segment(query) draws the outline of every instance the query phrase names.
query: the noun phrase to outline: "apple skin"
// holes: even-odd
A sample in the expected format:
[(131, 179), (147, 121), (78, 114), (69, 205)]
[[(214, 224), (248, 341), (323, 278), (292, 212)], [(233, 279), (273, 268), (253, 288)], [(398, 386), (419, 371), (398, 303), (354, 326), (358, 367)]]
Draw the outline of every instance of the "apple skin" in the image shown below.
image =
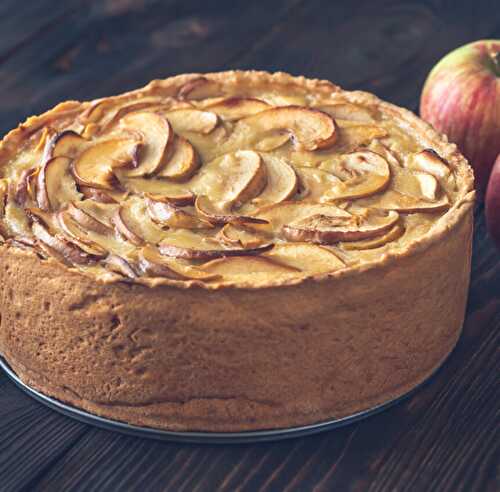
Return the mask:
[(486, 220), (489, 233), (495, 242), (498, 248), (500, 249), (500, 154), (499, 154), (493, 167), (487, 189), (486, 196)]
[(420, 103), (420, 116), (439, 131), (446, 134), (450, 141), (454, 142), (469, 161), (475, 172), (476, 182), (480, 191), (484, 193), (495, 158), (500, 152), (500, 40), (481, 40), (461, 47), (446, 55), (431, 71), (424, 85)]

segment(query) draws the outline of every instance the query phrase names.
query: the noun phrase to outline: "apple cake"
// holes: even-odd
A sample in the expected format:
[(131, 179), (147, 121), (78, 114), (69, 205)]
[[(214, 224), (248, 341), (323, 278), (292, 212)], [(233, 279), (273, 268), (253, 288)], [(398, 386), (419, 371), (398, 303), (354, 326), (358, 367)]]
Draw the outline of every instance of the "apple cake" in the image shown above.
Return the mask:
[(66, 101), (40, 116), (33, 116), (6, 136), (0, 146), (1, 305), (0, 353), (25, 383), (48, 395), (98, 415), (133, 424), (171, 430), (236, 431), (281, 428), (310, 424), (361, 412), (404, 394), (426, 379), (453, 349), (461, 330), (469, 283), (474, 192), (472, 171), (455, 146), (412, 113), (364, 92), (346, 92), (330, 82), (254, 71), (183, 75), (154, 81), (139, 90), (90, 102)]

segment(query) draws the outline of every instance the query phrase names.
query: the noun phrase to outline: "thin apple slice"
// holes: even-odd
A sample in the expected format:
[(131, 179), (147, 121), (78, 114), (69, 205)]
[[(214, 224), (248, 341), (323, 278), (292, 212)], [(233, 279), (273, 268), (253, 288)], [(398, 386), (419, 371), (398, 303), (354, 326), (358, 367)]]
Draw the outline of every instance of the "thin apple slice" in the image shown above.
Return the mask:
[(232, 97), (217, 101), (214, 104), (210, 104), (205, 108), (215, 113), (219, 116), (228, 121), (233, 121), (259, 113), (270, 108), (269, 104), (259, 99), (255, 98)]
[(375, 122), (377, 113), (373, 108), (370, 108), (356, 104), (346, 102), (342, 103), (337, 103), (318, 106), (318, 109), (328, 114), (334, 118), (337, 119), (353, 121), (365, 123), (371, 123)]
[(172, 194), (145, 193), (146, 197), (154, 201), (158, 201), (180, 207), (194, 205), (196, 197), (193, 193), (189, 192), (183, 192), (185, 193)]
[(128, 114), (120, 120), (120, 125), (122, 129), (127, 130), (132, 133), (137, 132), (142, 136), (142, 144), (138, 151), (137, 159), (133, 162), (136, 164), (135, 169), (127, 170), (125, 174), (129, 177), (137, 177), (148, 176), (156, 173), (163, 165), (164, 161), (170, 153), (173, 145), (174, 135), (169, 123), (165, 118), (155, 113), (147, 112), (139, 112)]
[(383, 157), (376, 153), (368, 150), (363, 150), (344, 155), (339, 159), (334, 159), (330, 161), (326, 161), (320, 166), (320, 170), (327, 171), (340, 180), (317, 180), (317, 186), (313, 180), (309, 180), (308, 184), (311, 188), (312, 193), (316, 187), (316, 194), (320, 193), (322, 188), (325, 190), (323, 195), (326, 200), (333, 200), (358, 198), (368, 196), (378, 192), (386, 188), (390, 181), (391, 176), (391, 172), (389, 164)]
[(426, 149), (410, 155), (407, 160), (406, 167), (410, 169), (427, 173), (437, 178), (447, 178), (451, 173), (446, 161), (439, 156), (433, 149)]
[(113, 224), (120, 235), (131, 243), (137, 246), (147, 243), (156, 244), (162, 240), (166, 235), (165, 231), (151, 219), (147, 209), (146, 201), (140, 197), (130, 197), (126, 202), (122, 203), (120, 207), (113, 217)]
[(390, 189), (381, 195), (361, 201), (360, 205), (382, 210), (392, 210), (403, 213), (425, 212), (430, 213), (441, 212), (445, 210), (449, 207), (449, 200), (447, 195), (445, 194), (439, 199), (434, 201), (430, 201), (422, 199)]
[(313, 150), (320, 149), (332, 146), (335, 142), (337, 138), (337, 130), (334, 120), (328, 115), (318, 110), (297, 106), (285, 106), (269, 109), (243, 119), (238, 122), (238, 125), (243, 124), (250, 127), (256, 135), (265, 136), (269, 133), (287, 131), (291, 134), (297, 146), (305, 150)]
[(97, 143), (88, 148), (76, 158), (72, 165), (72, 173), (79, 184), (90, 187), (109, 190), (113, 190), (118, 182), (114, 173), (114, 169), (130, 165), (135, 166), (137, 165), (138, 150), (140, 145), (136, 138), (129, 138), (125, 137), (106, 140)]
[(22, 171), (16, 184), (13, 198), (16, 203), (21, 206), (25, 206), (26, 202), (31, 199), (32, 200), (36, 199), (36, 184), (34, 187), (33, 183), (36, 179), (39, 172), (37, 168), (30, 168)]
[(221, 93), (221, 89), (218, 83), (205, 77), (201, 76), (193, 79), (181, 86), (177, 94), (177, 97), (182, 100), (192, 100), (205, 99), (217, 95)]
[(159, 253), (157, 249), (151, 246), (146, 246), (139, 252), (141, 270), (148, 275), (154, 277), (165, 277), (178, 280), (201, 280), (205, 281), (214, 280), (221, 277), (217, 275), (208, 273), (190, 264), (184, 260), (167, 257)]
[(0, 178), (0, 217), (4, 217), (5, 213), (5, 209), (8, 197), (9, 189), (9, 180), (5, 178)]
[(109, 190), (105, 191), (98, 189), (80, 185), (79, 188), (80, 191), (85, 198), (89, 198), (95, 201), (102, 203), (114, 204), (118, 203), (126, 198), (129, 192), (125, 192), (113, 190), (114, 191)]
[(267, 238), (253, 230), (240, 224), (228, 223), (220, 230), (216, 237), (223, 243), (230, 246), (234, 246), (244, 248), (254, 248), (270, 242)]
[(266, 232), (276, 232), (280, 233), (285, 226), (296, 221), (300, 221), (309, 217), (319, 215), (341, 220), (351, 220), (352, 214), (334, 205), (325, 203), (323, 204), (305, 201), (289, 201), (266, 207), (264, 207), (256, 213), (256, 217), (267, 221), (269, 224), (252, 224), (250, 228)]
[(267, 181), (266, 186), (260, 194), (251, 201), (252, 205), (263, 206), (282, 202), (291, 198), (297, 192), (299, 183), (295, 169), (282, 158), (265, 154), (263, 158), (266, 169)]
[(311, 274), (316, 274), (329, 272), (345, 267), (344, 262), (331, 250), (319, 245), (315, 245), (308, 243), (282, 243), (276, 245), (272, 250), (264, 255), (272, 259), (281, 264), (283, 264)]
[(104, 260), (104, 264), (112, 271), (130, 279), (134, 280), (139, 276), (135, 269), (127, 260), (120, 256), (112, 253), (110, 253)]
[(58, 225), (69, 241), (79, 247), (83, 251), (96, 258), (103, 258), (107, 255), (107, 251), (89, 238), (84, 228), (81, 227), (71, 216), (67, 211), (61, 211), (56, 214)]
[(171, 234), (159, 244), (159, 250), (162, 255), (179, 258), (202, 260), (231, 256), (246, 256), (257, 255), (269, 250), (274, 246), (270, 243), (253, 248), (244, 249), (240, 248), (221, 248), (221, 245), (213, 239), (207, 237), (201, 236), (186, 230)]
[(60, 236), (51, 234), (47, 228), (38, 221), (34, 221), (32, 225), (32, 231), (37, 240), (42, 243), (50, 249), (50, 252), (60, 259), (66, 263), (81, 265), (88, 265), (93, 263), (98, 259), (95, 255), (90, 255), (75, 244)]
[(433, 201), (437, 199), (438, 188), (439, 186), (438, 182), (434, 176), (430, 174), (424, 173), (419, 173), (415, 175), (415, 177), (419, 183), (422, 196), (427, 199)]
[(395, 223), (399, 220), (399, 214), (393, 211), (384, 212), (366, 209), (359, 213), (351, 215), (349, 218), (343, 217), (335, 217), (318, 214), (294, 221), (283, 227), (283, 234), (289, 241), (303, 241), (321, 244), (333, 244), (340, 241), (354, 241), (376, 237), (386, 232), (393, 227)]
[(80, 208), (76, 204), (69, 202), (67, 209), (67, 213), (76, 223), (81, 225), (84, 229), (93, 231), (99, 234), (105, 235), (113, 232), (111, 228), (85, 211)]
[(191, 184), (191, 189), (195, 194), (210, 196), (212, 202), (219, 211), (227, 211), (242, 204), (256, 196), (263, 190), (267, 182), (266, 168), (259, 154), (253, 151), (243, 150), (227, 154), (208, 163), (203, 167)]
[(277, 149), (281, 147), (285, 144), (290, 141), (291, 135), (287, 131), (283, 131), (270, 134), (262, 137), (254, 144), (255, 150), (263, 152), (270, 152)]
[(214, 130), (218, 123), (218, 118), (216, 114), (212, 112), (195, 109), (185, 108), (187, 109), (177, 109), (169, 112), (165, 115), (176, 133), (182, 134), (188, 132), (200, 133), (205, 135), (210, 133)]
[(164, 227), (175, 228), (198, 229), (207, 229), (214, 228), (212, 224), (206, 221), (200, 219), (194, 215), (170, 203), (162, 201), (157, 201), (150, 198), (146, 198), (147, 209), (150, 217), (156, 223)]
[(212, 260), (202, 265), (200, 269), (210, 274), (218, 275), (232, 282), (240, 282), (265, 283), (278, 280), (292, 278), (302, 275), (300, 271), (293, 267), (278, 263), (269, 258), (261, 256), (257, 257), (251, 256), (244, 256), (240, 257), (229, 257)]
[(403, 226), (398, 222), (389, 231), (382, 235), (374, 238), (362, 240), (361, 241), (343, 242), (339, 243), (339, 246), (346, 250), (358, 250), (375, 249), (383, 246), (390, 242), (396, 241), (398, 239), (404, 234), (405, 230)]
[(360, 124), (356, 122), (345, 120), (337, 120), (339, 137), (338, 138), (338, 147), (340, 151), (347, 152), (351, 152), (361, 147), (367, 146), (375, 139), (386, 137), (388, 134), (387, 130), (381, 126), (377, 125)]
[(89, 142), (79, 134), (71, 130), (67, 130), (53, 136), (48, 142), (48, 146), (46, 151), (49, 157), (65, 157), (72, 158), (79, 153), (83, 151), (85, 147), (89, 145)]
[(236, 214), (232, 214), (228, 212), (221, 211), (221, 209), (214, 205), (212, 201), (206, 195), (200, 195), (196, 198), (195, 207), (198, 213), (208, 221), (213, 224), (219, 225), (232, 223), (239, 224), (249, 223), (262, 224), (266, 223), (266, 221), (255, 217)]
[(70, 171), (72, 160), (67, 157), (60, 156), (51, 158), (43, 164), (37, 176), (37, 187), (36, 198), (39, 207), (45, 210), (57, 210), (63, 206), (69, 201), (79, 201), (82, 197), (81, 193), (77, 190), (75, 181)]
[(180, 136), (175, 136), (172, 151), (162, 168), (157, 174), (157, 177), (166, 178), (176, 181), (184, 181), (192, 177), (193, 175), (199, 167), (200, 163), (196, 151), (189, 141)]

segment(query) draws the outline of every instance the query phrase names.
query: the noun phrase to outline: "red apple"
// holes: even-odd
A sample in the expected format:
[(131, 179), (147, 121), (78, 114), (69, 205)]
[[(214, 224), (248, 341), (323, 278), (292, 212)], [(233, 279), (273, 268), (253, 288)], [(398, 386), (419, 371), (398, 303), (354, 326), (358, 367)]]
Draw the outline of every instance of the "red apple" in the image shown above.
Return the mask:
[(500, 152), (500, 40), (481, 40), (456, 49), (444, 57), (431, 71), (424, 86), (421, 98), (420, 113), (423, 118), (449, 137), (450, 141), (455, 142), (474, 168), (476, 181), (480, 190), (484, 192), (495, 158)]
[(487, 189), (486, 198), (486, 219), (489, 233), (499, 248), (500, 248), (500, 154), (499, 154), (493, 167)]

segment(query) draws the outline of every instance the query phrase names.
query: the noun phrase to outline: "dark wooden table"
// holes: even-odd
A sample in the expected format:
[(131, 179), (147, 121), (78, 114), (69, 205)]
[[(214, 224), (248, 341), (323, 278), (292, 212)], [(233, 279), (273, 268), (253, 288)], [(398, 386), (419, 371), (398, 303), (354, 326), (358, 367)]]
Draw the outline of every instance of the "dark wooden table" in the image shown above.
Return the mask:
[[(401, 1), (268, 0), (263, 2), (227, 0), (94, 0), (0, 0), (0, 133), (6, 131), (31, 114), (40, 112), (67, 98), (86, 99), (117, 93), (175, 73), (241, 68), (279, 70), (332, 80), (346, 88), (369, 90), (388, 100), (416, 110), (423, 79), (435, 62), (451, 49), (475, 39), (500, 37), (500, 5), (498, 0), (461, 2), (453, 0)], [(77, 490), (136, 490), (209, 491), (213, 490), (456, 491), (499, 491), (499, 422), (500, 256), (486, 235), (482, 205), (477, 206), (472, 281), (464, 333), (454, 353), (436, 377), (409, 400), (368, 420), (328, 433), (276, 443), (224, 446), (171, 444), (135, 438), (93, 428), (55, 413), (24, 394), (0, 373), (0, 491)]]

